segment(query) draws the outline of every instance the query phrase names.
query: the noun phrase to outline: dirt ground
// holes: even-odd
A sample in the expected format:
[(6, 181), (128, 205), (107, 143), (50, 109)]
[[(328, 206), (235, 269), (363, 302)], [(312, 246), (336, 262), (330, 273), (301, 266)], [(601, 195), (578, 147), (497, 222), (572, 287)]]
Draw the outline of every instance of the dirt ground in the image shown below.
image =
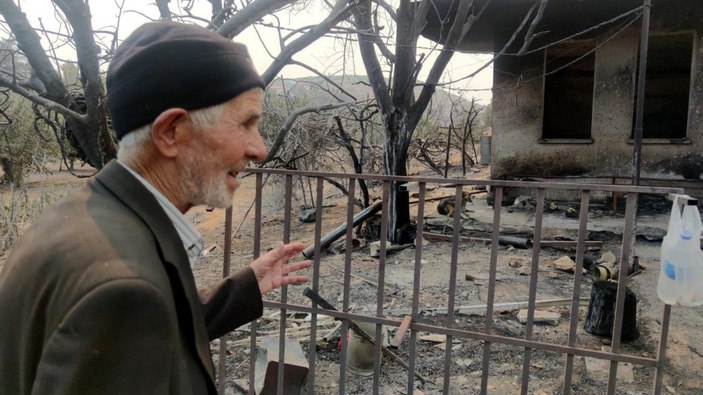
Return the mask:
[[(703, 380), (699, 373), (703, 367), (703, 337), (697, 329), (703, 326), (702, 309), (674, 307), (670, 327), (667, 368), (664, 380), (665, 392), (680, 394), (703, 394)], [(660, 241), (638, 240), (635, 249), (645, 270), (627, 283), (638, 298), (637, 321), (640, 338), (622, 346), (622, 353), (652, 358), (656, 356), (663, 306), (656, 297)], [(430, 240), (423, 246), (420, 296), (421, 322), (446, 326), (446, 316), (440, 309), (447, 306), (451, 243)], [(486, 303), (488, 268), (490, 248), (483, 243), (460, 243), (458, 252), (456, 306), (470, 306)], [(384, 306), (387, 316), (400, 320), (411, 305), (415, 250), (408, 249), (387, 257)], [(520, 275), (521, 266), (530, 266), (532, 251), (500, 246), (495, 304), (527, 301), (530, 275)], [(351, 310), (360, 314), (374, 314), (376, 307), (377, 293), (378, 259), (369, 256), (369, 247), (363, 244), (352, 253)], [(459, 340), (453, 345), (450, 393), (474, 393), (480, 384), (483, 343), (477, 341)], [(488, 392), (498, 394), (519, 393), (524, 349), (493, 344)], [(556, 270), (551, 262), (562, 256), (576, 254), (572, 249), (542, 248), (540, 259), (537, 300), (572, 298), (573, 274)], [(589, 239), (603, 241), (602, 248), (589, 250), (585, 255), (597, 261), (605, 251), (620, 257), (622, 211), (613, 217), (603, 206), (593, 205), (589, 218)], [(243, 224), (234, 239), (233, 267), (244, 266), (251, 258), (253, 212), (243, 218), (255, 194), (252, 181), (246, 181), (235, 197), (233, 221), (235, 228)], [(530, 393), (541, 394), (561, 393), (565, 355), (536, 350), (532, 357)], [(196, 268), (196, 277), (204, 284), (215, 281), (221, 273), (222, 213), (194, 213), (196, 221), (216, 253)], [(417, 370), (430, 380), (421, 389), (425, 394), (441, 393), (445, 351), (442, 343), (418, 341)], [(316, 394), (338, 393), (339, 361), (336, 340), (318, 340), (318, 362), (315, 368)], [(264, 198), (262, 248), (272, 247), (283, 235), (281, 186), (265, 187)], [(342, 304), (344, 254), (324, 254), (320, 266), (320, 294), (338, 307)], [(575, 357), (573, 387), (575, 393), (590, 394), (605, 393), (609, 374), (593, 360)], [(248, 357), (248, 326), (228, 338), (228, 378), (246, 387)], [(623, 394), (650, 393), (655, 369), (623, 364), (616, 392)], [(533, 339), (556, 344), (567, 344), (570, 314), (568, 305), (544, 309), (561, 314), (558, 326), (536, 324)], [(531, 237), (534, 209), (506, 207), (503, 212), (503, 233)], [(472, 220), (465, 221), (462, 234), (476, 235), (490, 228), (492, 210), (479, 194), (468, 206)], [(406, 392), (407, 372), (385, 357), (382, 367), (381, 394), (401, 394)], [(568, 218), (560, 211), (544, 217), (544, 238), (576, 238), (577, 220)], [(346, 199), (330, 190), (326, 194), (323, 212), (323, 234), (346, 220)], [(516, 320), (517, 310), (496, 312), (493, 333), (518, 338), (524, 337), (525, 327)], [(582, 329), (588, 302), (579, 309), (577, 347), (608, 351), (609, 339), (588, 334)], [(372, 378), (347, 373), (346, 394), (371, 393)], [(309, 332), (303, 319), (288, 318), (287, 331), (308, 350)], [(294, 219), (291, 224), (291, 239), (309, 243), (313, 240), (314, 224), (304, 224)], [(435, 212), (436, 202), (427, 202), (425, 231), (441, 232), (446, 220)], [(484, 324), (483, 316), (458, 313), (454, 323), (457, 328), (480, 331)], [(668, 219), (668, 213), (640, 215), (640, 228), (665, 229)], [(260, 333), (278, 335), (278, 311), (267, 310), (259, 327)], [(289, 302), (309, 305), (309, 301), (301, 296), (303, 286), (288, 289)], [(589, 298), (592, 279), (586, 275), (581, 285), (581, 298)], [(407, 360), (409, 347), (408, 336), (395, 352)], [(318, 338), (335, 325), (331, 320), (318, 324)], [(452, 194), (451, 189), (430, 192), (428, 197)], [(469, 176), (484, 179), (489, 171), (485, 168)], [(480, 280), (467, 282), (467, 273)], [(278, 294), (271, 294), (268, 300), (279, 300)], [(217, 344), (212, 348), (215, 355), (219, 352)], [(389, 328), (389, 335), (395, 334), (395, 328)], [(293, 203), (293, 217), (298, 213)]]
[[(672, 311), (663, 394), (703, 394), (703, 309), (674, 307)], [(638, 239), (635, 249), (645, 270), (627, 282), (638, 298), (637, 311), (639, 339), (622, 345), (622, 353), (652, 358), (656, 356), (663, 306), (656, 297), (660, 241)], [(423, 247), (420, 296), (421, 322), (441, 326), (447, 325), (445, 311), (450, 273), (451, 243), (429, 240)], [(458, 252), (455, 305), (459, 307), (485, 304), (487, 299), (490, 247), (482, 243), (462, 242)], [(204, 236), (206, 251), (194, 270), (199, 286), (211, 285), (222, 276), (224, 233), (224, 211), (195, 208), (188, 215)], [(384, 310), (389, 318), (401, 320), (412, 302), (415, 250), (411, 248), (388, 256), (385, 269)], [(531, 261), (531, 249), (500, 247), (498, 254), (498, 273), (495, 294), (495, 304), (527, 301), (531, 274), (524, 273)], [(235, 195), (233, 221), (235, 232), (233, 239), (232, 270), (243, 267), (252, 260), (254, 177), (247, 177)], [(363, 244), (352, 253), (351, 306), (355, 313), (372, 315), (376, 311), (377, 287), (373, 283), (378, 277), (378, 259), (370, 256), (368, 244)], [(477, 393), (480, 384), (483, 344), (479, 341), (455, 339), (452, 348), (450, 393)], [(524, 349), (494, 344), (491, 349), (489, 388), (491, 394), (519, 394)], [(336, 325), (332, 319), (321, 318), (318, 323), (317, 362), (315, 369), (315, 394), (338, 394), (340, 357), (336, 339), (321, 339)], [(537, 300), (571, 298), (574, 286), (572, 273), (557, 270), (552, 263), (557, 258), (576, 254), (574, 250), (543, 248), (540, 254)], [(565, 355), (535, 350), (532, 355), (529, 393), (534, 394), (556, 394), (561, 392)], [(594, 205), (589, 215), (589, 239), (603, 241), (602, 249), (587, 251), (586, 255), (596, 260), (608, 251), (619, 257), (621, 240), (622, 212), (613, 216), (606, 208)], [(418, 340), (415, 367), (429, 381), (415, 393), (441, 394), (445, 353), (442, 342)], [(283, 194), (281, 185), (272, 180), (264, 187), (262, 249), (270, 248), (283, 238)], [(249, 325), (228, 336), (227, 377), (229, 393), (238, 393), (234, 383), (247, 387), (249, 352)], [(342, 304), (344, 254), (324, 254), (320, 264), (320, 295), (339, 308)], [(594, 361), (575, 357), (573, 387), (577, 394), (604, 394), (609, 374)], [(49, 203), (84, 181), (54, 170), (52, 174), (33, 175), (28, 186), (28, 196), (50, 193)], [(618, 378), (617, 394), (650, 394), (655, 369), (636, 366), (623, 366)], [(560, 314), (558, 325), (535, 324), (533, 338), (543, 342), (566, 344), (569, 329), (570, 304), (542, 309)], [(534, 216), (531, 208), (503, 207), (501, 233), (531, 237)], [(463, 221), (462, 234), (490, 236), (484, 232), (490, 226), (492, 211), (482, 196), (478, 194), (469, 205), (471, 220)], [(346, 220), (346, 199), (333, 188), (325, 189), (323, 216), (323, 235)], [(406, 394), (407, 371), (385, 357), (382, 362), (380, 393), (385, 394)], [(494, 316), (493, 334), (523, 339), (526, 328), (516, 319), (517, 309), (497, 310)], [(561, 211), (545, 216), (544, 238), (566, 237), (575, 239), (577, 220), (566, 218)], [(579, 310), (577, 345), (582, 348), (606, 351), (609, 340), (586, 333), (582, 328), (587, 308), (587, 301)], [(313, 241), (314, 223), (307, 224), (297, 221), (298, 205), (309, 202), (299, 198), (293, 204), (290, 238), (307, 244)], [(290, 337), (300, 340), (305, 352), (309, 350), (309, 321), (304, 317), (288, 317), (287, 331)], [(372, 377), (346, 373), (346, 394), (366, 394), (372, 392)], [(453, 324), (457, 329), (483, 331), (483, 315), (463, 314), (460, 309)], [(258, 328), (259, 334), (278, 335), (278, 311), (266, 309)], [(426, 231), (441, 232), (445, 221), (435, 210), (436, 201), (425, 206)], [(641, 217), (641, 227), (665, 229), (669, 214), (649, 214)], [(309, 300), (302, 296), (303, 285), (288, 288), (288, 302), (309, 306)], [(581, 287), (581, 298), (589, 298), (592, 279), (585, 275)], [(408, 336), (394, 352), (408, 360), (409, 345)], [(482, 168), (470, 174), (469, 178), (487, 178), (488, 168)], [(432, 191), (428, 197), (452, 194), (452, 189)], [(219, 358), (219, 341), (214, 341), (212, 347), (216, 365)], [(5, 205), (8, 197), (8, 189), (3, 185), (0, 190)], [(281, 293), (273, 292), (266, 298), (278, 302)], [(396, 328), (388, 328), (391, 337)]]

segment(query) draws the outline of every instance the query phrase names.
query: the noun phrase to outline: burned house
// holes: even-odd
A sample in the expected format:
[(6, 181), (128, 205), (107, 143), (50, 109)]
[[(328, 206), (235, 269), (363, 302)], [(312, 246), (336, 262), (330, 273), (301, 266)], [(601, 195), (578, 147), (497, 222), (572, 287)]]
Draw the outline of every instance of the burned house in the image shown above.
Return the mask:
[[(630, 183), (634, 170), (636, 104), (638, 95), (644, 94), (641, 151), (641, 184), (646, 185), (673, 185), (685, 187), (690, 194), (703, 195), (703, 2), (692, 0), (587, 0), (536, 1), (532, 0), (494, 0), (490, 2), (475, 1), (474, 15), (483, 11), (459, 47), (460, 51), (496, 54), (494, 65), (491, 173), (493, 179), (560, 179), (571, 177), (597, 183)], [(437, 8), (446, 17), (444, 27), (431, 11), (424, 36), (441, 43), (453, 19), (454, 9), (449, 10), (450, 0)], [(645, 86), (642, 92), (638, 89), (639, 57), (646, 56)], [(640, 48), (645, 9), (650, 13), (645, 48)]]

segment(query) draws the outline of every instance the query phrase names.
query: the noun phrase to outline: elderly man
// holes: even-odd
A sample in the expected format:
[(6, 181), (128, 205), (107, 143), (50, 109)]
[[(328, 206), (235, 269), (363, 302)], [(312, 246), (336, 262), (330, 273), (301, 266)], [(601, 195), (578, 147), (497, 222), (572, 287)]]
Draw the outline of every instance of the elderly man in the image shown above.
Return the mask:
[(174, 23), (149, 23), (134, 31), (117, 50), (107, 73), (108, 105), (114, 128), (120, 141), (118, 160), (107, 164), (94, 179), (41, 216), (11, 252), (0, 280), (0, 394), (194, 394), (217, 393), (208, 342), (262, 315), (262, 295), (275, 287), (307, 281), (307, 277), (293, 273), (310, 265), (309, 261), (284, 264), (303, 249), (301, 244), (281, 245), (210, 289), (197, 292), (191, 268), (203, 245), (199, 234), (183, 215), (196, 204), (227, 208), (239, 183), (237, 176), (249, 162), (264, 159), (266, 151), (256, 125), (260, 119), (263, 81), (253, 68), (245, 47), (198, 27)]

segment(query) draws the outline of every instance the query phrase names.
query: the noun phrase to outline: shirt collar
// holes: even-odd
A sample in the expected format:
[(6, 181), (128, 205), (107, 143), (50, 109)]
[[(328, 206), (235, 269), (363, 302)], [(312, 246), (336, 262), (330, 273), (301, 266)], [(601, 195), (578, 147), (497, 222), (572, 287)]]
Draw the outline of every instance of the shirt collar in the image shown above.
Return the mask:
[(148, 191), (152, 193), (167, 215), (172, 222), (182, 242), (192, 268), (201, 252), (203, 250), (204, 242), (201, 235), (193, 225), (170, 201), (145, 179), (121, 161), (117, 160), (117, 162), (132, 174), (137, 180), (141, 182)]

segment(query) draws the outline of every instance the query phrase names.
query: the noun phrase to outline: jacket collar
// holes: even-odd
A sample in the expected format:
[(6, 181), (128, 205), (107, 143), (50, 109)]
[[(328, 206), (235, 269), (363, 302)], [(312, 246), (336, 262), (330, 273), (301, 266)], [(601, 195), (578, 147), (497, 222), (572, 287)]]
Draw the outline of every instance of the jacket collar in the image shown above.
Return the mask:
[[(110, 161), (96, 176), (96, 180), (109, 190), (122, 202), (139, 216), (150, 229), (158, 243), (159, 252), (165, 264), (172, 266), (177, 273), (180, 284), (171, 284), (175, 287), (180, 286), (188, 302), (196, 349), (202, 364), (214, 383), (214, 369), (210, 355), (208, 338), (199, 298), (189, 261), (180, 238), (172, 223), (155, 198), (137, 179), (115, 161)], [(179, 310), (185, 306), (176, 306)]]

